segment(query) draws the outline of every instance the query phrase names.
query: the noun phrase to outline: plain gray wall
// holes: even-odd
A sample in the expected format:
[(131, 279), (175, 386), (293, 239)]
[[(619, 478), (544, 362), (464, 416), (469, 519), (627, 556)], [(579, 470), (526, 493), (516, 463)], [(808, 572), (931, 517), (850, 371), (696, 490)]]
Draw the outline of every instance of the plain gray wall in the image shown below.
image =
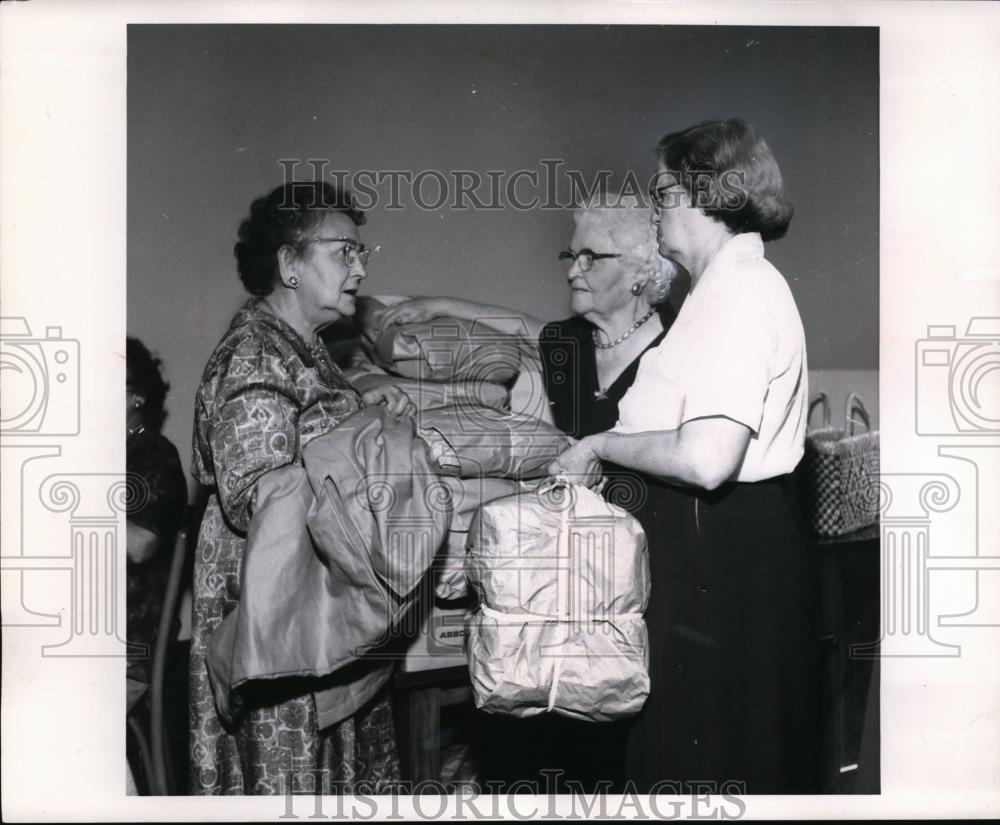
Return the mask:
[[(128, 329), (162, 357), (171, 386), (165, 432), (189, 462), (193, 398), (204, 363), (243, 299), (232, 254), (237, 227), (253, 199), (283, 181), (278, 158), (327, 159), (336, 170), (542, 170), (540, 159), (557, 159), (588, 176), (606, 168), (619, 185), (630, 170), (645, 184), (655, 167), (654, 146), (662, 134), (709, 118), (741, 116), (761, 130), (777, 157), (797, 213), (786, 238), (768, 245), (768, 256), (790, 281), (806, 328), (811, 369), (869, 371), (878, 369), (878, 31), (871, 28), (813, 28), (533, 26), (130, 26), (128, 33)], [(563, 267), (554, 258), (573, 232), (568, 210), (422, 211), (404, 196), (404, 210), (371, 209), (362, 237), (382, 249), (372, 260), (365, 289), (369, 293), (450, 294), (511, 306), (548, 319), (569, 314)], [(312, 178), (311, 167), (301, 165), (299, 177)]]

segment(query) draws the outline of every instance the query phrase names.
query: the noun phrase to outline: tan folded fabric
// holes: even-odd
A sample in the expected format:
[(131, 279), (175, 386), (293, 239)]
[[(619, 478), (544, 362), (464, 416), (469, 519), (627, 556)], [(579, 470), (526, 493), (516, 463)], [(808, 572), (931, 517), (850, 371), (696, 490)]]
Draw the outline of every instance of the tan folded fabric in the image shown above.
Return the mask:
[(427, 322), (392, 326), (375, 340), (374, 349), (383, 366), (391, 372), (404, 377), (433, 381), (470, 380), (479, 383), (507, 384), (516, 378), (521, 366), (522, 348), (516, 336), (506, 335), (479, 324), (451, 318), (438, 318)]
[(531, 416), (472, 404), (459, 404), (440, 408), (421, 411), (417, 417), (418, 434), (430, 445), (433, 466), (442, 474), (470, 478), (485, 476), (525, 479), (545, 477), (552, 461), (573, 443), (570, 438), (554, 426)]
[(322, 728), (342, 720), (366, 703), (390, 678), (393, 664), (382, 652), (395, 627), (419, 597), (418, 587), (446, 536), (452, 515), (450, 498), (427, 461), (425, 447), (415, 436), (413, 421), (393, 417), (383, 407), (369, 407), (352, 414), (331, 431), (310, 441), (303, 451), (303, 466), (292, 464), (267, 473), (259, 481), (243, 564), (239, 604), (212, 634), (207, 663), (218, 713), (226, 722), (239, 718), (245, 709), (244, 692), (252, 682), (297, 677), (317, 677), (314, 692), (318, 723)]
[(435, 383), (373, 372), (364, 372), (356, 367), (354, 371), (345, 371), (345, 376), (359, 392), (390, 386), (395, 387), (406, 393), (418, 410), (423, 410), (452, 405), (469, 405), (499, 408), (506, 408), (510, 401), (510, 391), (502, 385), (483, 382), (459, 381), (447, 383)]

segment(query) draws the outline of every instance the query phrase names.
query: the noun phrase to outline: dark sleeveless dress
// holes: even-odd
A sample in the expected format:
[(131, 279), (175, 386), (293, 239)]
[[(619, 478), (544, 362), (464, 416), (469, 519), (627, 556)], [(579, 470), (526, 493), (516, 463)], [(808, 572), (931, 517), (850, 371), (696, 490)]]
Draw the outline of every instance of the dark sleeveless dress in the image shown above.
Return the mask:
[[(648, 536), (652, 594), (646, 616), (650, 640), (651, 695), (641, 713), (628, 723), (582, 728), (554, 719), (552, 727), (569, 729), (555, 749), (571, 755), (556, 765), (591, 782), (601, 777), (639, 792), (695, 793), (699, 782), (713, 783), (715, 792), (814, 793), (818, 787), (816, 583), (815, 558), (799, 513), (796, 490), (790, 475), (755, 483), (727, 483), (712, 493), (679, 487), (628, 469), (606, 464), (605, 497), (636, 515)], [(545, 381), (557, 426), (578, 438), (611, 429), (618, 421), (618, 403), (636, 378), (638, 357), (600, 399), (590, 326), (578, 318), (545, 326), (540, 339)]]

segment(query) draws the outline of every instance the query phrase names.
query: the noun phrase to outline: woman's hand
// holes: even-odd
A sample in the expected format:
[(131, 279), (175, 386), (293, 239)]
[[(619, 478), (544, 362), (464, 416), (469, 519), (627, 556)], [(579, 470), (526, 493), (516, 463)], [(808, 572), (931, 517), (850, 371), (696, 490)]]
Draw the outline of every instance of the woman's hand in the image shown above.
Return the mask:
[(587, 437), (569, 447), (549, 465), (548, 472), (550, 476), (565, 478), (569, 482), (582, 484), (593, 489), (598, 487), (603, 479), (603, 471), (601, 461), (595, 451), (595, 438)]
[(129, 561), (135, 564), (144, 564), (152, 560), (159, 548), (159, 535), (135, 523), (130, 519), (126, 519), (127, 534), (126, 532), (127, 543), (126, 548)]
[(450, 303), (448, 298), (432, 297), (415, 299), (402, 302), (389, 307), (381, 312), (378, 323), (380, 333), (385, 332), (390, 326), (395, 325), (424, 322), (449, 314)]
[(389, 413), (397, 417), (413, 416), (416, 412), (416, 406), (405, 392), (394, 386), (384, 386), (370, 389), (361, 393), (362, 402), (364, 406), (385, 405)]

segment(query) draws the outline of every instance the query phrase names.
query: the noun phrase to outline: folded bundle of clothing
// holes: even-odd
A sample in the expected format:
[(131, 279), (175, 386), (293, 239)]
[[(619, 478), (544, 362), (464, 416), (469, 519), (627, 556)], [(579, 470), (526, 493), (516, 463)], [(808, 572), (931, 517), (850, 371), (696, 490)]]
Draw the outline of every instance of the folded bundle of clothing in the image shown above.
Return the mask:
[(432, 464), (441, 474), (464, 478), (495, 477), (525, 479), (545, 476), (552, 461), (572, 444), (571, 439), (556, 427), (531, 416), (469, 403), (421, 411), (417, 417), (417, 432), (430, 448)]
[(403, 377), (439, 382), (472, 381), (476, 383), (509, 384), (520, 371), (522, 348), (516, 337), (499, 332), (479, 323), (450, 318), (438, 318), (427, 322), (395, 325), (382, 332), (374, 342), (374, 350), (382, 366)]
[(390, 375), (356, 366), (345, 370), (345, 376), (359, 392), (391, 386), (404, 391), (419, 411), (446, 406), (484, 406), (496, 408), (506, 408), (510, 401), (511, 392), (503, 385), (479, 382), (461, 381), (446, 383), (436, 383)]
[(392, 417), (383, 407), (374, 406), (355, 412), (327, 434), (314, 438), (303, 450), (303, 466), (292, 464), (266, 473), (258, 482), (242, 571), (239, 603), (211, 635), (207, 665), (219, 716), (228, 722), (238, 719), (246, 709), (246, 694), (255, 682), (289, 678), (340, 675), (323, 681), (315, 696), (318, 725), (325, 727), (342, 720), (369, 701), (392, 675), (393, 662), (381, 651), (418, 598), (418, 588), (446, 537), (453, 509), (427, 459), (426, 449), (416, 437), (412, 420)]
[(484, 324), (441, 318), (421, 324), (395, 325), (383, 330), (382, 318), (387, 308), (409, 298), (397, 295), (359, 296), (355, 315), (327, 327), (322, 334), (328, 349), (351, 383), (361, 391), (389, 385), (402, 389), (420, 410), (443, 406), (469, 403), (524, 413), (533, 418), (549, 418), (548, 405), (537, 347), (527, 338), (527, 330), (508, 324), (504, 333)]
[(523, 492), (485, 503), (470, 525), (466, 575), (479, 597), (480, 607), (470, 618), (467, 655), (476, 704), (482, 711), (517, 716), (528, 716), (549, 712), (600, 722), (627, 717), (640, 711), (649, 693), (647, 630), (642, 616), (649, 599), (649, 577), (646, 538), (636, 518), (582, 486), (544, 484), (534, 492)]

